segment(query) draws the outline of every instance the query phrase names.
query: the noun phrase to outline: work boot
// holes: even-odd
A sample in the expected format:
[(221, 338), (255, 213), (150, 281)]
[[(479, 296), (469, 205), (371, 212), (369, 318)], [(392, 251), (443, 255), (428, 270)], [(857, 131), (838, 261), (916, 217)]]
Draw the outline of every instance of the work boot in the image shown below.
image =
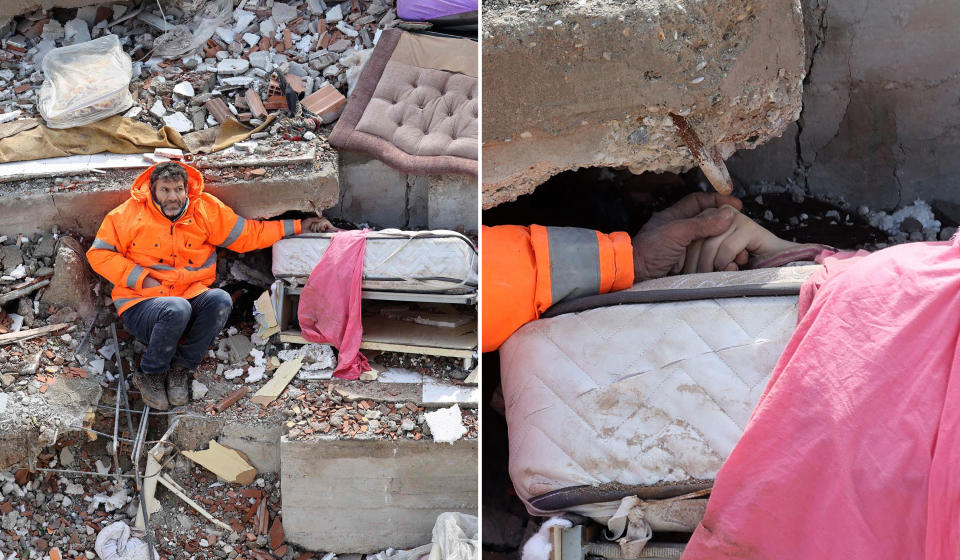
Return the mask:
[(166, 394), (171, 406), (181, 406), (189, 403), (189, 397), (190, 385), (193, 377), (190, 369), (177, 366), (167, 375), (167, 383)]
[(148, 375), (138, 369), (133, 375), (133, 383), (140, 391), (142, 400), (149, 406), (154, 409), (161, 411), (168, 410), (170, 406), (168, 401), (165, 383), (166, 374), (156, 374)]

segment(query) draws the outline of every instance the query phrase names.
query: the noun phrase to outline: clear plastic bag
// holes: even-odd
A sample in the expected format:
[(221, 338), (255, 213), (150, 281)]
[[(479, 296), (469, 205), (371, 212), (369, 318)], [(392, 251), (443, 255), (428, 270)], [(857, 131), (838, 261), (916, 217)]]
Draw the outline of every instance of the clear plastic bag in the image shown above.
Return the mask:
[(129, 84), (132, 77), (132, 60), (123, 50), (117, 36), (109, 35), (78, 44), (51, 50), (43, 60), (42, 67), (45, 77), (40, 92), (38, 109), (49, 128), (68, 128), (85, 125), (124, 111), (132, 106), (133, 99), (129, 91)]

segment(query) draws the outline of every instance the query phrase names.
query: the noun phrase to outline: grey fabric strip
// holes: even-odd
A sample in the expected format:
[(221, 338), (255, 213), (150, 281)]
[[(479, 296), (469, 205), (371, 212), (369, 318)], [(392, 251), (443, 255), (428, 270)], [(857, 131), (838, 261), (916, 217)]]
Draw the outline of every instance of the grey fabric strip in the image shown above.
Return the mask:
[(156, 264), (148, 267), (148, 268), (156, 270), (167, 271), (175, 270), (175, 268), (171, 266), (163, 264)]
[(552, 301), (554, 305), (568, 299), (597, 294), (600, 289), (600, 275), (599, 246), (596, 231), (582, 228), (560, 227), (547, 227), (549, 249)]
[(108, 250), (114, 252), (118, 252), (116, 248), (110, 244), (98, 238), (96, 238), (92, 244), (92, 248)]
[(139, 265), (135, 265), (135, 266), (128, 275), (126, 283), (127, 287), (134, 289), (136, 288), (137, 280), (145, 271), (144, 267)]
[(284, 237), (288, 237), (295, 234), (295, 225), (293, 220), (283, 220)]
[(196, 271), (204, 269), (209, 267), (216, 263), (217, 259), (216, 251), (213, 251), (203, 264), (197, 267), (187, 266), (186, 269), (190, 271)]
[(217, 246), (223, 247), (227, 247), (237, 240), (241, 234), (244, 228), (245, 223), (245, 219), (239, 215), (234, 225), (226, 239), (220, 244)]
[(113, 302), (118, 311), (122, 307), (127, 303), (138, 298), (118, 298), (113, 300)]

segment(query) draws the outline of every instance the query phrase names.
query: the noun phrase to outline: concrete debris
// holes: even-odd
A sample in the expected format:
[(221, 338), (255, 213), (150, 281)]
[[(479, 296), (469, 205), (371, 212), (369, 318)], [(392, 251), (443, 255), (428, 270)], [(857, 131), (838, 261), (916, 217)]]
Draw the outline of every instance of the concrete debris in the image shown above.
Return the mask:
[(453, 406), (427, 413), (424, 415), (432, 433), (434, 441), (442, 443), (452, 443), (459, 439), (467, 432), (467, 428), (463, 424), (462, 415), (459, 406), (455, 404)]
[(198, 400), (203, 399), (208, 392), (208, 387), (204, 384), (197, 380), (192, 380), (192, 398)]
[[(243, 0), (226, 0), (232, 9), (218, 15), (213, 2), (198, 12), (191, 8), (204, 4), (189, 0), (181, 7), (161, 8), (156, 2), (139, 7), (134, 18), (126, 4), (80, 7), (77, 17), (64, 23), (52, 9), (15, 17), (0, 30), (0, 42), (6, 47), (0, 54), (0, 118), (0, 124), (36, 115), (42, 76), (39, 66), (47, 53), (56, 48), (85, 42), (111, 34), (119, 37), (124, 50), (134, 62), (131, 86), (135, 105), (123, 114), (157, 128), (166, 124), (184, 132), (209, 128), (206, 111), (196, 119), (205, 102), (217, 94), (238, 109), (234, 117), (246, 124), (263, 117), (255, 116), (241, 99), (247, 92), (236, 87), (251, 87), (265, 103), (270, 73), (279, 68), (302, 78), (306, 86), (299, 96), (312, 94), (314, 85), (327, 77), (333, 88), (347, 92), (347, 75), (337, 61), (340, 53), (371, 45), (383, 30), (399, 25), (393, 3), (363, 0), (349, 4), (328, 5), (321, 0), (302, 2), (250, 2)], [(180, 116), (169, 118), (167, 112), (184, 115), (191, 123), (189, 128)], [(312, 64), (318, 54), (327, 64)], [(285, 105), (268, 111), (285, 110)]]

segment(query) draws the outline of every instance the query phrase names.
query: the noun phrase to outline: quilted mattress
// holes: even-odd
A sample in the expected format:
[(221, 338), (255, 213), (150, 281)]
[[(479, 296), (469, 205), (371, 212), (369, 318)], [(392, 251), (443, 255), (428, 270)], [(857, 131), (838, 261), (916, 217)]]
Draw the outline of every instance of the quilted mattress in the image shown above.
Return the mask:
[[(735, 297), (735, 291), (698, 300), (698, 290), (791, 286), (796, 293), (802, 280), (817, 267), (805, 267), (691, 275), (648, 282), (594, 303), (597, 307), (534, 321), (516, 332), (500, 349), (501, 376), (509, 433), (510, 473), (515, 489), (533, 515), (569, 510), (606, 522), (623, 496), (665, 497), (708, 486), (740, 436), (795, 325), (797, 295)], [(652, 293), (670, 302), (622, 303)]]
[[(364, 259), (362, 289), (413, 292), (459, 294), (477, 292), (477, 252), (470, 239), (456, 232), (441, 230), (408, 232), (397, 230), (384, 230), (368, 233)], [(308, 277), (322, 257), (330, 243), (332, 234), (303, 234), (279, 241), (273, 245), (273, 257), (272, 272), (276, 278)]]

